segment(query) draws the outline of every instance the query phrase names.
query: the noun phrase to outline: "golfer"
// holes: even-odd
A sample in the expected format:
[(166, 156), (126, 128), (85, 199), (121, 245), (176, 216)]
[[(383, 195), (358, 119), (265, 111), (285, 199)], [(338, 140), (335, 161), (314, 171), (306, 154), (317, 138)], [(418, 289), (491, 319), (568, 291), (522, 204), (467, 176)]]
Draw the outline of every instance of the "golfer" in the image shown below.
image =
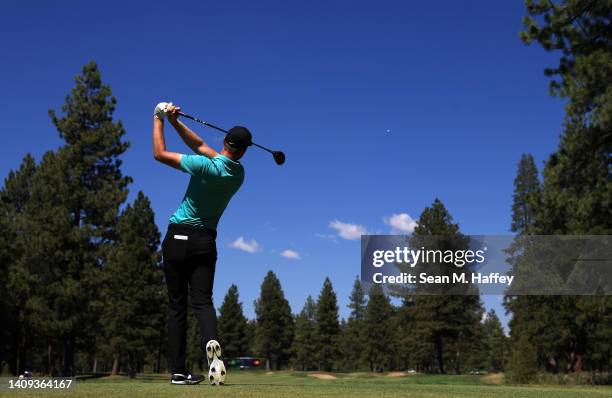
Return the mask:
[[(208, 146), (201, 138), (178, 119), (180, 108), (169, 103), (161, 103), (154, 109), (153, 134), (154, 159), (191, 175), (186, 192), (177, 210), (170, 218), (167, 232), (162, 244), (163, 262), (169, 297), (168, 324), (169, 356), (172, 375), (171, 384), (198, 384), (204, 379), (202, 375), (193, 375), (185, 366), (187, 303), (189, 290), (193, 310), (197, 318), (202, 346), (206, 351), (209, 367), (209, 379), (223, 384), (225, 379), (225, 368), (221, 358), (221, 348), (217, 340), (217, 320), (212, 298), (215, 267), (217, 258), (216, 241), (216, 229), (220, 218), (233, 195), (237, 192), (244, 180), (244, 169), (239, 161), (253, 141), (251, 134), (246, 128), (239, 126), (232, 128), (226, 136), (220, 153)], [(181, 138), (196, 154), (188, 155), (167, 151), (164, 136), (164, 117), (172, 125)]]

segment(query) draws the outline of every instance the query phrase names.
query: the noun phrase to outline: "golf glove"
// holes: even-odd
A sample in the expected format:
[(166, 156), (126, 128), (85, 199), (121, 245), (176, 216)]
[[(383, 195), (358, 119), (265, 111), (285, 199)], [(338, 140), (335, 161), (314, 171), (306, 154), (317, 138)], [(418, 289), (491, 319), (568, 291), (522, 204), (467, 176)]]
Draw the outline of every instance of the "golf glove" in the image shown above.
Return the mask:
[(167, 103), (165, 102), (159, 102), (155, 108), (154, 113), (154, 117), (158, 118), (158, 119), (162, 120), (165, 118), (167, 111), (168, 106), (172, 105), (172, 102)]

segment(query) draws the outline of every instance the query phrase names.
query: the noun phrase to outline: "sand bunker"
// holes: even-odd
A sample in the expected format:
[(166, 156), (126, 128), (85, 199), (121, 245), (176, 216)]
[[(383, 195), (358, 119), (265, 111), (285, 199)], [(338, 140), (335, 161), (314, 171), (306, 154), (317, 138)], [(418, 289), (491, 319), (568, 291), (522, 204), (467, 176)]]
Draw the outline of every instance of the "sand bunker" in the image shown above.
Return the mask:
[(313, 373), (309, 374), (308, 375), (308, 376), (316, 378), (320, 380), (332, 380), (337, 379), (337, 377), (329, 374)]
[(400, 377), (408, 375), (404, 372), (389, 372), (387, 375), (387, 377)]
[(491, 384), (502, 384), (504, 380), (504, 377), (502, 373), (492, 373), (494, 374), (489, 374), (482, 377), (481, 380), (486, 383)]

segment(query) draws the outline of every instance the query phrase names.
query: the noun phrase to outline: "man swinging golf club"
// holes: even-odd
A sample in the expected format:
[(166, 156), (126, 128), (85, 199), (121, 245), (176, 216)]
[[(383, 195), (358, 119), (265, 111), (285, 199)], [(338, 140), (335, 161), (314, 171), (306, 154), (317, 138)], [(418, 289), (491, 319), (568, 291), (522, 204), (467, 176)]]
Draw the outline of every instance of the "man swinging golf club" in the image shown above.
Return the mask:
[[(192, 307), (197, 317), (202, 346), (206, 351), (209, 368), (209, 379), (212, 384), (224, 384), (226, 373), (217, 336), (217, 319), (212, 300), (213, 286), (217, 253), (215, 240), (217, 224), (232, 196), (238, 191), (244, 180), (244, 167), (238, 162), (252, 142), (251, 132), (240, 126), (233, 127), (226, 136), (220, 153), (207, 145), (201, 138), (178, 119), (180, 108), (169, 103), (160, 103), (155, 107), (153, 127), (154, 158), (160, 162), (191, 175), (188, 187), (179, 207), (170, 219), (167, 233), (162, 243), (163, 263), (169, 298), (168, 323), (169, 356), (172, 375), (171, 384), (198, 384), (204, 379), (202, 375), (195, 375), (185, 368), (187, 297), (190, 290)], [(166, 117), (182, 139), (196, 154), (188, 155), (167, 151), (164, 136), (164, 121)]]

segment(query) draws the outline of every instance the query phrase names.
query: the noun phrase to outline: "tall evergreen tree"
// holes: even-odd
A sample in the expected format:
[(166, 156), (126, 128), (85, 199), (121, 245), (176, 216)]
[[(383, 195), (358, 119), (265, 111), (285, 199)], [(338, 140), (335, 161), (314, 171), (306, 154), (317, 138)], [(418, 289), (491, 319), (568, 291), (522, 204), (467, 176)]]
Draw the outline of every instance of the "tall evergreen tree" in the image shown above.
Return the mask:
[(540, 182), (538, 178), (538, 172), (533, 158), (531, 154), (523, 154), (519, 162), (517, 175), (514, 181), (514, 192), (512, 210), (512, 224), (511, 229), (513, 232), (526, 233), (526, 234), (533, 233), (536, 223), (536, 218), (537, 212), (540, 208), (541, 198), (541, 191)]
[[(50, 357), (63, 358), (62, 374), (74, 374), (74, 357), (76, 349), (90, 347), (96, 336), (83, 329), (83, 325), (94, 325), (99, 316), (98, 302), (101, 280), (101, 265), (106, 245), (114, 239), (114, 229), (120, 204), (125, 200), (130, 179), (121, 174), (119, 157), (129, 145), (121, 139), (125, 132), (120, 122), (114, 122), (112, 116), (116, 102), (109, 87), (101, 82), (100, 73), (95, 63), (89, 62), (75, 79), (76, 83), (62, 108), (62, 117), (50, 110), (52, 120), (65, 144), (54, 154), (49, 153), (44, 156), (39, 169), (32, 179), (32, 197), (26, 206), (28, 235), (28, 250), (25, 260), (28, 264), (38, 264), (31, 271), (40, 281), (44, 288), (37, 300), (31, 302), (37, 329), (48, 343)], [(56, 355), (61, 348), (61, 355)]]
[(16, 171), (10, 171), (0, 192), (0, 298), (0, 322), (3, 326), (0, 336), (0, 364), (7, 362), (11, 374), (21, 374), (26, 368), (29, 348), (33, 346), (32, 333), (28, 320), (29, 316), (26, 304), (30, 296), (34, 281), (28, 273), (24, 274), (21, 259), (27, 247), (18, 245), (17, 237), (23, 233), (20, 218), (30, 197), (31, 180), (36, 171), (36, 164), (34, 158), (28, 153), (23, 159), (20, 168)]
[(354, 282), (350, 297), (348, 306), (351, 311), (350, 314), (349, 319), (359, 320), (363, 320), (365, 317), (366, 306), (367, 302), (365, 289), (362, 283), (358, 277), (357, 277)]
[(269, 270), (261, 286), (261, 291), (259, 299), (255, 301), (254, 305), (257, 318), (256, 337), (256, 341), (257, 351), (264, 356), (266, 364), (266, 369), (274, 368), (279, 369), (288, 362), (294, 332), (293, 318), (289, 304), (285, 297), (279, 280), (273, 272)]
[(474, 333), (474, 338), (469, 340), (468, 342), (459, 342), (459, 345), (469, 344), (469, 348), (464, 346), (458, 348), (464, 351), (465, 358), (461, 358), (461, 363), (458, 364), (466, 370), (473, 371), (481, 371), (490, 370), (489, 363), (489, 356), (483, 321), (481, 322), (475, 330)]
[(390, 301), (379, 284), (372, 284), (368, 295), (369, 297), (363, 322), (364, 349), (362, 354), (369, 365), (371, 372), (388, 368), (393, 361), (394, 344), (390, 343), (394, 341), (393, 320), (393, 310)]
[(315, 337), (316, 317), (316, 304), (310, 295), (309, 295), (303, 308), (296, 318), (295, 325), (295, 335), (293, 340), (292, 351), (293, 360), (297, 368), (304, 371), (313, 369), (315, 365), (315, 360), (312, 349)]
[[(558, 66), (544, 70), (546, 75), (553, 78), (550, 85), (552, 94), (567, 98), (564, 128), (557, 151), (550, 156), (543, 170), (542, 203), (537, 215), (537, 234), (610, 234), (612, 227), (612, 180), (610, 176), (610, 161), (612, 149), (612, 35), (610, 28), (610, 1), (588, 1), (568, 0), (561, 4), (545, 1), (527, 0), (527, 14), (524, 20), (525, 29), (520, 35), (526, 43), (538, 42), (546, 51), (559, 51), (561, 55)], [(582, 370), (585, 364), (601, 370), (588, 356), (595, 345), (605, 350), (605, 342), (612, 340), (612, 330), (604, 315), (599, 315), (585, 323), (584, 313), (601, 314), (596, 308), (606, 307), (607, 296), (599, 301), (577, 296), (557, 297), (520, 297), (507, 300), (514, 317), (510, 324), (515, 351), (513, 358), (520, 354), (517, 347), (530, 345), (537, 356), (522, 355), (523, 361), (513, 360), (508, 365), (524, 366), (524, 359), (536, 358), (537, 364), (553, 371), (564, 370), (569, 371)], [(594, 326), (600, 332), (595, 335), (588, 332)], [(593, 311), (589, 311), (590, 304), (594, 306)], [(611, 356), (608, 347), (606, 356)]]
[[(36, 172), (31, 179), (30, 199), (26, 202), (20, 221), (21, 234), (16, 237), (15, 244), (21, 247), (29, 247), (22, 254), (18, 261), (18, 268), (22, 275), (30, 279), (29, 287), (26, 301), (24, 305), (28, 312), (28, 321), (33, 329), (37, 331), (39, 341), (46, 346), (46, 354), (45, 372), (55, 375), (72, 373), (72, 361), (76, 339), (77, 325), (93, 324), (98, 318), (99, 312), (91, 305), (97, 297), (93, 293), (98, 291), (100, 274), (97, 267), (78, 267), (85, 254), (73, 247), (79, 236), (71, 233), (75, 228), (73, 219), (68, 208), (62, 204), (62, 197), (70, 188), (64, 173), (68, 168), (64, 159), (53, 152), (47, 152), (43, 157)], [(82, 291), (82, 273), (87, 275), (87, 291)], [(66, 357), (63, 368), (61, 363), (62, 357)], [(85, 239), (81, 238), (79, 242), (85, 245)]]
[[(567, 0), (559, 2), (532, 0), (525, 0), (527, 15), (523, 18), (524, 29), (521, 33), (521, 38), (527, 45), (537, 41), (546, 51), (558, 52), (560, 56), (558, 66), (544, 69), (545, 75), (551, 78), (550, 87), (551, 94), (569, 99), (566, 110), (566, 119), (570, 122), (584, 123), (599, 127), (602, 134), (608, 140), (602, 141), (609, 143), (612, 120), (610, 116), (612, 112), (612, 94), (610, 87), (612, 80), (612, 33), (610, 29), (611, 5), (609, 0), (588, 1), (580, 0)], [(591, 148), (601, 153), (604, 148), (596, 146)], [(600, 175), (592, 177), (600, 178)]]
[[(397, 343), (396, 359), (398, 369), (413, 369), (417, 368), (422, 369), (424, 364), (429, 362), (429, 358), (431, 358), (431, 347), (428, 343), (428, 336), (419, 336), (415, 333), (414, 304), (414, 297), (410, 296), (402, 299), (401, 305), (396, 309), (393, 321), (396, 336), (395, 340)], [(394, 296), (393, 292), (389, 292), (389, 295)]]
[(494, 309), (490, 309), (487, 313), (483, 325), (483, 334), (484, 344), (486, 348), (487, 360), (487, 370), (495, 372), (500, 372), (503, 370), (507, 355), (508, 340), (504, 332), (503, 327)]
[[(525, 29), (520, 35), (527, 44), (537, 41), (547, 51), (557, 51), (561, 53), (559, 66), (545, 69), (546, 75), (552, 77), (551, 92), (569, 100), (566, 107), (564, 132), (561, 137), (558, 150), (551, 155), (544, 170), (543, 198), (545, 205), (541, 217), (542, 233), (566, 234), (571, 233), (594, 234), (605, 234), (612, 230), (612, 180), (610, 176), (610, 160), (612, 149), (612, 34), (610, 26), (610, 1), (592, 1), (568, 0), (561, 4), (545, 1), (526, 0), (528, 14), (524, 20)], [(536, 21), (543, 17), (542, 26)]]
[(246, 336), (248, 343), (248, 354), (253, 355), (257, 352), (256, 331), (257, 328), (256, 323), (257, 323), (256, 319), (248, 319), (247, 322), (246, 332)]
[[(419, 336), (419, 346), (417, 350), (421, 354), (418, 360), (420, 367), (435, 368), (441, 373), (446, 373), (445, 363), (447, 358), (452, 360), (455, 371), (459, 371), (462, 362), (461, 358), (467, 356), (464, 350), (469, 348), (469, 344), (458, 344), (459, 341), (464, 342), (470, 339), (474, 339), (483, 310), (478, 295), (464, 295), (460, 296), (442, 295), (428, 295), (416, 294), (411, 309), (413, 318), (415, 322), (415, 336)], [(431, 206), (426, 208), (421, 215), (410, 242), (415, 247), (426, 246), (426, 249), (453, 250), (466, 250), (468, 246), (468, 239), (459, 231), (459, 225), (453, 222), (451, 215), (439, 199), (435, 199)], [(433, 349), (433, 355), (434, 361), (428, 361), (427, 348), (429, 343)], [(435, 243), (428, 240), (432, 236), (437, 236)], [(442, 269), (448, 264), (441, 264)]]
[(339, 345), (341, 354), (339, 362), (341, 368), (348, 370), (358, 370), (362, 368), (364, 363), (364, 350), (367, 343), (364, 331), (364, 321), (367, 301), (364, 287), (359, 278), (356, 278), (349, 298), (349, 302), (348, 306), (351, 311), (349, 316), (342, 328)]
[(122, 360), (126, 364), (128, 373), (133, 375), (138, 369), (148, 351), (155, 346), (159, 335), (159, 329), (165, 327), (161, 324), (165, 292), (158, 250), (160, 235), (154, 221), (154, 214), (150, 206), (150, 200), (140, 191), (133, 204), (126, 207), (121, 216), (117, 225), (117, 241), (110, 250), (104, 269), (104, 282), (102, 292), (103, 307), (101, 321), (105, 334), (105, 340), (109, 344), (113, 357), (113, 365), (111, 374), (118, 374)]
[(349, 354), (352, 351), (351, 342), (347, 329), (348, 324), (347, 319), (341, 318), (339, 324), (338, 347), (338, 355), (332, 366), (336, 371), (354, 370), (356, 366), (355, 362), (349, 358)]
[(505, 377), (509, 382), (514, 383), (524, 384), (532, 382), (535, 378), (539, 369), (537, 365), (538, 358), (537, 349), (531, 343), (526, 335), (520, 335), (512, 346), (508, 361), (507, 370), (505, 373)]
[(247, 325), (247, 320), (243, 312), (242, 304), (239, 300), (238, 289), (236, 285), (232, 284), (224, 298), (223, 302), (219, 310), (219, 314), (218, 325), (220, 342), (223, 348), (225, 357), (229, 358), (242, 356), (246, 356), (249, 350), (248, 346)]
[(325, 371), (331, 371), (339, 353), (339, 339), (340, 329), (337, 300), (336, 294), (333, 289), (330, 279), (326, 277), (317, 301), (315, 337), (315, 351), (319, 368)]
[(599, 294), (591, 296), (581, 297), (577, 304), (578, 314), (576, 322), (584, 336), (585, 340), (584, 355), (584, 367), (590, 370), (609, 371), (612, 367), (612, 301), (609, 296)]
[[(517, 175), (514, 181), (514, 193), (513, 197), (511, 230), (517, 234), (517, 238), (508, 250), (509, 257), (508, 262), (512, 264), (514, 273), (518, 272), (523, 264), (529, 265), (529, 260), (524, 254), (529, 241), (522, 238), (524, 236), (537, 233), (538, 212), (542, 210), (541, 199), (541, 185), (539, 181), (537, 169), (531, 155), (523, 154), (518, 165)], [(513, 313), (513, 317), (510, 322), (513, 340), (516, 344), (520, 335), (527, 331), (527, 325), (531, 324), (530, 330), (532, 330), (530, 340), (538, 339), (544, 344), (553, 344), (558, 338), (533, 327), (536, 322), (546, 320), (545, 313), (547, 309), (543, 304), (546, 298), (531, 296), (517, 296), (507, 295), (505, 299), (505, 307)], [(509, 362), (510, 367), (517, 365), (524, 365), (524, 360), (514, 360)], [(515, 371), (510, 368), (510, 372)]]

